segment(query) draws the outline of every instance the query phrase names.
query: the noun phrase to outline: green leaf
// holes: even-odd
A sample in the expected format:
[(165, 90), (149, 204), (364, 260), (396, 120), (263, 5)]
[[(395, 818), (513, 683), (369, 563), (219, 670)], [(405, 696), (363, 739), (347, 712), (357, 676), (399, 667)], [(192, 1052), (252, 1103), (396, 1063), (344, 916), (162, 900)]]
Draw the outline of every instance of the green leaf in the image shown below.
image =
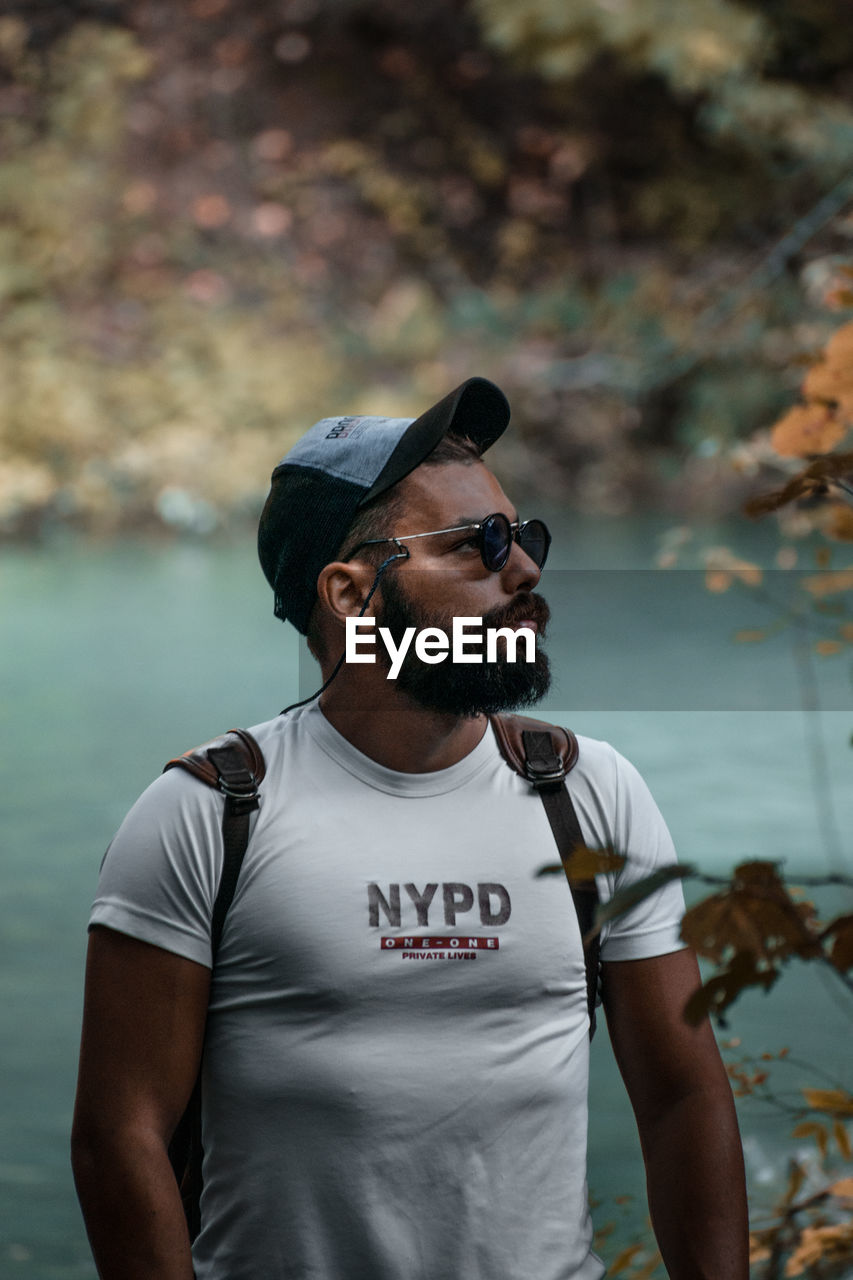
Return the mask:
[(595, 932), (599, 931), (604, 924), (619, 916), (672, 881), (694, 875), (694, 868), (686, 864), (674, 864), (659, 869), (636, 883), (619, 890), (606, 902), (600, 903), (595, 912)]

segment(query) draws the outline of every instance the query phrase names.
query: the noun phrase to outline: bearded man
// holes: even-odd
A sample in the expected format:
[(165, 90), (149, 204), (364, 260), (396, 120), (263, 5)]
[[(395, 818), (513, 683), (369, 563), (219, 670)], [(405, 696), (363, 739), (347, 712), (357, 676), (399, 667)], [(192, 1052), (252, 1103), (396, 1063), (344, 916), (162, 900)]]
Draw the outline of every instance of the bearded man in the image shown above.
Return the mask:
[[(224, 860), (220, 796), (178, 768), (158, 779), (133, 807), (105, 857), (91, 920), (83, 1039), (73, 1142), (75, 1176), (99, 1272), (107, 1280), (492, 1280), (598, 1280), (605, 1270), (594, 1252), (585, 1185), (590, 1011), (582, 933), (568, 889), (534, 876), (555, 854), (546, 811), (528, 782), (505, 763), (490, 716), (538, 701), (548, 689), (547, 604), (536, 591), (551, 539), (542, 521), (521, 519), (481, 456), (508, 426), (509, 406), (497, 386), (473, 377), (415, 420), (345, 417), (317, 422), (275, 470), (259, 533), (260, 561), (275, 593), (275, 613), (306, 634), (325, 681), (319, 696), (252, 730), (267, 768), (240, 873), (213, 964), (211, 919)], [(674, 878), (602, 928), (600, 986), (612, 1043), (640, 1128), (654, 1229), (672, 1280), (747, 1280), (744, 1169), (729, 1085), (709, 1025), (687, 1026), (681, 1010), (699, 981), (695, 958), (678, 939), (683, 900)], [(596, 877), (603, 898), (673, 863), (675, 856), (665, 824), (637, 771), (607, 744), (583, 738), (567, 784), (585, 845), (623, 854), (624, 866)], [(201, 1066), (204, 1161), (200, 1232), (191, 1242), (167, 1152)], [(499, 637), (492, 661), (455, 661), (436, 641), (460, 618), (536, 636), (533, 661), (512, 661), (513, 635)], [(412, 628), (430, 639), (409, 649), (394, 679), (380, 644), (372, 661), (342, 661), (352, 620), (371, 619), (398, 651)]]

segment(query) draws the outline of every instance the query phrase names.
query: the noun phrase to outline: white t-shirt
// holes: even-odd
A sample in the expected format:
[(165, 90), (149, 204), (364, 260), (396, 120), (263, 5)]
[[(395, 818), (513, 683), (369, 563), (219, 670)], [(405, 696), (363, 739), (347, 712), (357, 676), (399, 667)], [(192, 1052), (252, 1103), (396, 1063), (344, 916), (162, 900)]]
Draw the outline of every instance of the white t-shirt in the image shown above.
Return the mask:
[[(588, 1025), (584, 964), (576, 914), (564, 877), (535, 878), (538, 867), (559, 860), (541, 800), (503, 761), (490, 728), (468, 757), (442, 771), (408, 775), (384, 768), (355, 749), (313, 705), (252, 729), (268, 762), (260, 805), (213, 973), (202, 1087), (205, 1158), (201, 1233), (193, 1248), (197, 1280), (598, 1280), (605, 1269), (592, 1251), (586, 1188)], [(210, 918), (222, 861), (221, 796), (179, 769), (155, 780), (130, 812), (105, 857), (90, 923), (104, 925), (210, 966)], [(587, 844), (613, 847), (630, 859), (618, 876), (600, 877), (602, 897), (676, 859), (666, 826), (638, 772), (607, 744), (583, 738), (569, 787)], [(636, 905), (602, 934), (602, 959), (623, 961), (678, 950), (682, 892), (676, 882)]]

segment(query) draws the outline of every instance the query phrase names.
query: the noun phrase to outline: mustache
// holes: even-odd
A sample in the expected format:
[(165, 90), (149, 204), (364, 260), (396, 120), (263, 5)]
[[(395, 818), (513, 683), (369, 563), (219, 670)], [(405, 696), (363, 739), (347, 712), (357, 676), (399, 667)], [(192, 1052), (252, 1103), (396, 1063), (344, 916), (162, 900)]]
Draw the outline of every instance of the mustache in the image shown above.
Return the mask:
[(483, 616), (483, 623), (485, 628), (509, 626), (515, 626), (526, 620), (536, 623), (539, 636), (544, 637), (547, 625), (551, 616), (550, 609), (543, 596), (530, 592), (523, 592), (509, 605), (493, 609)]

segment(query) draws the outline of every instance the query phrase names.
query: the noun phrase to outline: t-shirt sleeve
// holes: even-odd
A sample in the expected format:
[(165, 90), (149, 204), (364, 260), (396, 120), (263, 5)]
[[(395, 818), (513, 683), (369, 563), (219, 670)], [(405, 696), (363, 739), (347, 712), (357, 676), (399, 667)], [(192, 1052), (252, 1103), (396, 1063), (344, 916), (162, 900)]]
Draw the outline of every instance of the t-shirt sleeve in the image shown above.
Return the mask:
[(88, 928), (101, 924), (209, 967), (211, 963), (211, 915), (222, 864), (221, 801), (216, 793), (181, 769), (172, 769), (152, 783), (132, 807), (107, 850), (102, 863)]
[[(663, 868), (677, 863), (677, 856), (669, 830), (645, 782), (635, 767), (615, 750), (615, 825), (613, 842), (615, 851), (627, 858), (624, 867), (614, 875), (598, 877), (601, 899), (610, 899), (614, 893), (627, 889)], [(634, 904), (605, 925), (602, 931), (601, 956), (603, 961), (631, 960), (667, 954), (683, 948), (680, 927), (685, 907), (681, 881), (677, 879), (669, 882)]]

